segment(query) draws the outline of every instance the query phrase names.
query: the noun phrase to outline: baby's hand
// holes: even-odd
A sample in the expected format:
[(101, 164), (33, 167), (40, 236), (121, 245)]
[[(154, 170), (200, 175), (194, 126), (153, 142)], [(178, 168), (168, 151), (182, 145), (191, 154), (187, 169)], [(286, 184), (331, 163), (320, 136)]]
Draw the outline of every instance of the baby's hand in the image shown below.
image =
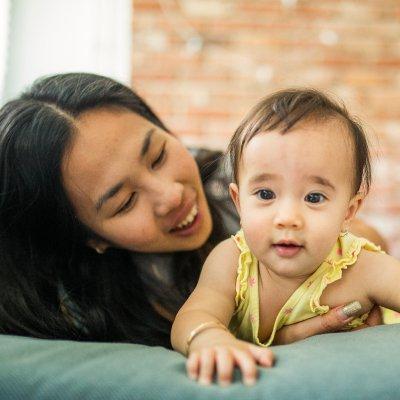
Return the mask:
[(188, 375), (191, 379), (196, 380), (201, 384), (207, 385), (211, 383), (213, 379), (214, 373), (216, 373), (217, 380), (221, 386), (226, 386), (230, 384), (235, 365), (240, 368), (243, 378), (244, 384), (251, 385), (255, 383), (257, 376), (257, 371), (256, 364), (265, 367), (271, 367), (274, 362), (274, 356), (270, 349), (257, 346), (253, 344), (232, 338), (225, 340), (217, 345), (214, 345), (191, 351), (188, 357), (186, 365)]

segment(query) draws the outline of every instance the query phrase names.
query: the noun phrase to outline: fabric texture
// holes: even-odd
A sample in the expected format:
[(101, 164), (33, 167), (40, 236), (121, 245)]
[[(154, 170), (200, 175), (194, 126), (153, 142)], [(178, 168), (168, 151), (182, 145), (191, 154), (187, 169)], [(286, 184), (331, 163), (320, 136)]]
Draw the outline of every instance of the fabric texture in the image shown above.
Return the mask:
[[(330, 284), (340, 279), (343, 271), (355, 263), (362, 249), (378, 252), (382, 252), (380, 248), (366, 239), (357, 237), (349, 233), (340, 236), (329, 254), (324, 261), (312, 275), (294, 292), (281, 309), (276, 318), (271, 335), (266, 342), (262, 343), (258, 338), (259, 326), (259, 289), (258, 280), (259, 274), (258, 261), (248, 248), (242, 229), (233, 238), (240, 251), (237, 273), (236, 294), (236, 310), (229, 327), (232, 332), (239, 338), (255, 343), (261, 346), (270, 346), (277, 331), (283, 326), (292, 324), (329, 312), (329, 306), (320, 304), (320, 298), (325, 288)], [(349, 324), (349, 328), (355, 328), (363, 324), (367, 317), (368, 313), (354, 319)]]
[(200, 399), (259, 400), (263, 399), (284, 400), (339, 400), (344, 399), (383, 400), (400, 398), (400, 381), (397, 374), (400, 369), (400, 325), (391, 325), (372, 328), (352, 332), (320, 335), (287, 346), (276, 346), (272, 348), (277, 358), (276, 365), (270, 369), (259, 368), (259, 380), (255, 386), (247, 387), (241, 384), (238, 370), (235, 375), (235, 381), (230, 387), (221, 388), (216, 385), (203, 387), (188, 379), (185, 373), (185, 358), (178, 353), (162, 348), (128, 344), (94, 343), (34, 339), (30, 338), (0, 335), (0, 399), (11, 400), (70, 400), (74, 399), (97, 400), (193, 400)]

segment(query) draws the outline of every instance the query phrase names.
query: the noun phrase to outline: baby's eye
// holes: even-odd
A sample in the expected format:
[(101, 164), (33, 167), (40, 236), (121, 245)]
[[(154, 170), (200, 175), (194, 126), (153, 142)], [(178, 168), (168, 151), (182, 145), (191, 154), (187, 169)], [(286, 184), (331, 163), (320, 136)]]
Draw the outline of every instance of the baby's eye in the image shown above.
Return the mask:
[(276, 197), (274, 192), (268, 189), (261, 189), (256, 192), (257, 197), (262, 200), (270, 200), (275, 198)]
[(305, 196), (305, 201), (308, 202), (316, 204), (317, 203), (321, 203), (325, 201), (326, 199), (326, 198), (323, 194), (319, 193), (311, 193)]

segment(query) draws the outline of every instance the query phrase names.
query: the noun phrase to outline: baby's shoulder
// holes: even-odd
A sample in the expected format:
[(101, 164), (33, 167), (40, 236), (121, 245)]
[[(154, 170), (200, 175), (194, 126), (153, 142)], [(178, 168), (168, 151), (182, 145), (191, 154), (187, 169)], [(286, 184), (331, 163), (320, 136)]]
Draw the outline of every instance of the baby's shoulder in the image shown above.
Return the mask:
[(394, 257), (392, 257), (385, 253), (377, 251), (373, 251), (365, 248), (362, 248), (357, 258), (357, 264), (360, 265), (364, 265), (366, 266), (371, 264), (372, 263), (381, 261)]
[(235, 296), (235, 289), (236, 273), (239, 251), (232, 239), (227, 239), (217, 245), (211, 252), (207, 258), (202, 269), (198, 285), (210, 287), (225, 293), (231, 296)]
[(223, 265), (228, 267), (237, 264), (237, 261), (240, 254), (240, 251), (232, 238), (230, 238), (221, 242), (217, 245), (215, 247), (210, 253), (206, 260), (205, 267), (209, 264), (216, 264)]

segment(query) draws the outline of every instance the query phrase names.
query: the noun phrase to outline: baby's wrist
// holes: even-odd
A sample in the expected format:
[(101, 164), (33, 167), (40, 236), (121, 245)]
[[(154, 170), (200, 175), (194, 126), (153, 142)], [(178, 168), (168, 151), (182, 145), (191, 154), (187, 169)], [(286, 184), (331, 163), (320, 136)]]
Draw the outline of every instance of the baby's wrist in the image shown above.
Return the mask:
[(186, 344), (186, 350), (185, 354), (189, 355), (191, 351), (199, 350), (204, 347), (209, 347), (213, 345), (218, 345), (221, 341), (225, 341), (228, 339), (234, 339), (234, 336), (229, 332), (228, 328), (221, 323), (217, 322), (210, 323), (201, 324), (192, 330), (188, 337)]

